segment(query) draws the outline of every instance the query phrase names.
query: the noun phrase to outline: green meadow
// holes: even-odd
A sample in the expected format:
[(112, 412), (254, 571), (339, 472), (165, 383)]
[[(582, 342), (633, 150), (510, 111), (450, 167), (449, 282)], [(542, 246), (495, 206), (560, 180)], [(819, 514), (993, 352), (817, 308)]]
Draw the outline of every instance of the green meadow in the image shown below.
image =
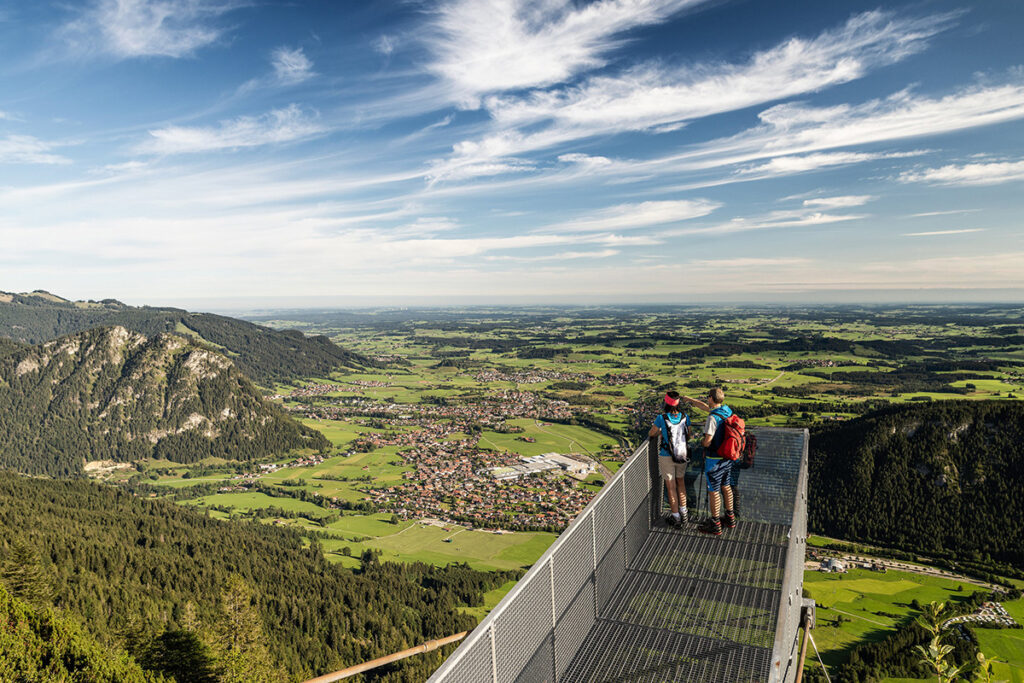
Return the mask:
[(408, 522), (398, 527), (391, 526), (392, 533), (373, 537), (360, 542), (342, 541), (334, 539), (325, 539), (320, 542), (331, 560), (344, 561), (343, 548), (348, 547), (352, 556), (358, 557), (366, 548), (380, 551), (382, 560), (429, 563), (442, 566), (452, 563), (466, 562), (472, 567), (483, 570), (505, 570), (530, 567), (556, 538), (555, 534), (540, 532), (514, 532), (498, 534), (450, 525), (443, 527), (428, 524)]
[[(595, 457), (606, 446), (615, 446), (614, 439), (580, 426), (549, 423), (531, 419), (508, 420), (507, 424), (524, 428), (522, 433), (500, 433), (487, 430), (481, 434), (480, 447), (515, 453), (526, 456), (533, 456), (551, 452), (566, 453), (577, 453)], [(534, 443), (523, 441), (521, 437), (534, 438)]]
[[(814, 638), (826, 666), (833, 667), (846, 660), (850, 649), (860, 643), (881, 640), (907, 620), (920, 614), (910, 606), (914, 599), (920, 604), (954, 601), (982, 589), (964, 582), (890, 570), (884, 574), (856, 569), (844, 575), (805, 571), (805, 590), (817, 602), (817, 621), (814, 631)], [(996, 678), (1011, 683), (1024, 683), (1024, 630), (972, 628), (981, 649), (992, 662)], [(1015, 601), (1002, 603), (1010, 615), (1024, 626), (1024, 598)], [(909, 683), (920, 679), (886, 678), (883, 683)], [(807, 666), (813, 668), (819, 666), (809, 657)]]
[(814, 637), (826, 666), (834, 666), (846, 660), (850, 648), (862, 642), (881, 640), (907, 620), (915, 617), (920, 613), (910, 606), (915, 599), (921, 605), (933, 602), (949, 602), (964, 598), (981, 589), (966, 582), (892, 570), (882, 573), (853, 568), (847, 574), (833, 574), (807, 570), (804, 575), (804, 586), (807, 593), (817, 603)]

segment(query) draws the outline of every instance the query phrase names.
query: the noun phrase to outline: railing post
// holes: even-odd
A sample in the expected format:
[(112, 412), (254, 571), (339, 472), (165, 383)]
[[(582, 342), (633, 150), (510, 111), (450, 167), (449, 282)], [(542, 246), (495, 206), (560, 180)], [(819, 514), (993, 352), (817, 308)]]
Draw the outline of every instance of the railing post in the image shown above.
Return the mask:
[(497, 668), (496, 656), (495, 633), (494, 624), (492, 623), (490, 627), (490, 645), (491, 653), (492, 675), (492, 679), (493, 683), (498, 683)]
[(594, 605), (593, 603), (595, 620), (599, 617), (598, 582), (598, 568), (596, 544), (596, 515), (592, 510), (590, 514), (591, 526), (592, 550), (592, 570)]
[(657, 485), (660, 480), (660, 474), (658, 466), (658, 460), (660, 448), (660, 434), (649, 438), (648, 446), (649, 483), (651, 494), (649, 528), (653, 528), (657, 522), (661, 512), (661, 491)]
[(555, 653), (555, 646), (557, 619), (555, 592), (554, 565), (554, 556), (551, 556), (548, 561), (549, 569), (551, 611), (552, 622), (551, 629), (551, 650), (552, 680), (557, 682), (557, 667)]

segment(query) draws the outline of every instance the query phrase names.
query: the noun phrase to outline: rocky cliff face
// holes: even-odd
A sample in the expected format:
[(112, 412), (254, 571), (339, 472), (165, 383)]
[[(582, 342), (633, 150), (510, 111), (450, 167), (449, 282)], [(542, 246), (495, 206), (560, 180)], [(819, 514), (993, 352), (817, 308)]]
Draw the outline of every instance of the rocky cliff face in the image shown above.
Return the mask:
[[(276, 381), (288, 381), (309, 376), (323, 376), (339, 368), (359, 368), (376, 363), (360, 355), (339, 347), (324, 336), (307, 337), (295, 330), (276, 330), (229, 317), (206, 313), (192, 313), (180, 309), (128, 306), (116, 300), (72, 302), (42, 290), (26, 294), (0, 293), (0, 336), (25, 344), (38, 344), (76, 333), (101, 327), (119, 326), (148, 337), (169, 333), (190, 338), (213, 350), (227, 354), (246, 376), (268, 387)], [(4, 355), (4, 345), (0, 341), (0, 356)]]
[(150, 338), (118, 325), (79, 333), (13, 352), (0, 359), (0, 465), (23, 471), (56, 474), (77, 474), (85, 460), (127, 461), (155, 456), (188, 463), (212, 455), (237, 459), (247, 459), (299, 447), (325, 447), (324, 437), (297, 424), (264, 398), (228, 358), (190, 340), (170, 334), (159, 334)]

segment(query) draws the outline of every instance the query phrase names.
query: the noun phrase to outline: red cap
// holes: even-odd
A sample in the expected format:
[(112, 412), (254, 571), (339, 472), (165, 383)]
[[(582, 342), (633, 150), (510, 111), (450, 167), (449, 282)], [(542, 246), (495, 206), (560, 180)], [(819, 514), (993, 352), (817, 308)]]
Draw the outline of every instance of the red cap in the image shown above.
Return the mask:
[(664, 398), (664, 402), (668, 405), (673, 407), (678, 405), (680, 401), (677, 399), (673, 398), (666, 394)]

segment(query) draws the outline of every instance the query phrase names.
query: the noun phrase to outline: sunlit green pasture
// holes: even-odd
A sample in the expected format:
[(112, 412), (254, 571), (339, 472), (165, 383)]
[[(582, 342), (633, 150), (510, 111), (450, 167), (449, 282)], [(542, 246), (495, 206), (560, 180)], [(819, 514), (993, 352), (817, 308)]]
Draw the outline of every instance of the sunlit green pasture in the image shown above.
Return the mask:
[(892, 570), (882, 573), (854, 568), (845, 574), (834, 574), (815, 571), (804, 571), (804, 588), (817, 604), (817, 612), (814, 636), (825, 664), (829, 666), (845, 661), (848, 649), (860, 642), (882, 639), (904, 621), (918, 615), (911, 605), (913, 599), (922, 605), (932, 602), (947, 602), (968, 596), (981, 589), (966, 582)]
[[(482, 432), (479, 447), (531, 456), (552, 452), (595, 455), (602, 450), (603, 446), (614, 446), (616, 441), (612, 438), (580, 426), (549, 423), (524, 418), (509, 420), (508, 424), (522, 427), (525, 431), (515, 434), (497, 433), (489, 430)], [(526, 437), (536, 439), (535, 443), (523, 441), (516, 437)]]

